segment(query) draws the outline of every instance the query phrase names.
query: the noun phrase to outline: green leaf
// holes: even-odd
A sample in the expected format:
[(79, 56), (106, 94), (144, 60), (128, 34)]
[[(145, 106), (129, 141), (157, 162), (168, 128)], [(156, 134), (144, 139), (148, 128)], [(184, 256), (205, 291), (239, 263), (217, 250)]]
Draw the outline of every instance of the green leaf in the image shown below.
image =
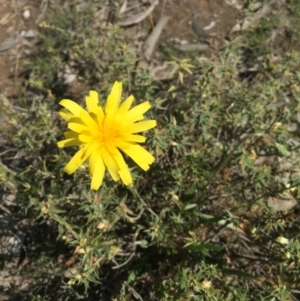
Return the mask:
[(240, 270), (231, 269), (223, 268), (222, 267), (221, 271), (226, 274), (234, 275), (248, 278), (255, 279), (257, 278), (248, 273), (244, 272)]
[(194, 243), (192, 244), (187, 244), (183, 247), (185, 248), (192, 251), (202, 252), (207, 250), (211, 250), (218, 251), (222, 250), (223, 248), (222, 246), (218, 246), (213, 244), (201, 243)]
[(193, 196), (197, 188), (196, 185), (194, 185), (188, 189), (184, 194), (184, 196), (187, 196), (185, 197), (189, 196)]
[(127, 279), (128, 284), (129, 284), (135, 280), (137, 275), (136, 270), (132, 270), (129, 274), (128, 278)]
[(285, 146), (281, 144), (277, 143), (275, 143), (276, 148), (278, 149), (283, 156), (287, 156), (289, 153), (289, 152)]

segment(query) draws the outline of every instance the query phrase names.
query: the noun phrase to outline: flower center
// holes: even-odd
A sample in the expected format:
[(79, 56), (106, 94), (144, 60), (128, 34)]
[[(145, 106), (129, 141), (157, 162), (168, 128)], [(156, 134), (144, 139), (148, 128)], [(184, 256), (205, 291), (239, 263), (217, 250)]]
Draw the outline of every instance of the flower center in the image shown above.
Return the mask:
[(101, 129), (98, 137), (97, 138), (101, 144), (107, 146), (113, 144), (114, 144), (114, 139), (120, 136), (120, 131), (119, 127), (114, 125), (110, 128), (103, 128)]

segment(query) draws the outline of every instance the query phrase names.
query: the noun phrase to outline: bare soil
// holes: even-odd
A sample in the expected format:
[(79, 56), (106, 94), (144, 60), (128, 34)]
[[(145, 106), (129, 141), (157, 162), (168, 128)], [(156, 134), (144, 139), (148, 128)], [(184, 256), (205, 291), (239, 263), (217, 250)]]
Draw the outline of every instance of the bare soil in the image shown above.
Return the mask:
[[(42, 5), (44, 1), (24, 0), (18, 1), (4, 0), (0, 0), (0, 71), (0, 94), (5, 96), (16, 95), (18, 94), (22, 82), (23, 61), (26, 56), (32, 52), (34, 46), (32, 42), (34, 37), (31, 35), (35, 34), (38, 26), (37, 23), (42, 17)], [(29, 34), (32, 37), (24, 37)]]
[[(24, 37), (24, 35), (36, 34), (38, 27), (38, 23), (42, 21), (46, 14), (48, 1), (24, 0), (15, 1), (7, 0), (0, 0), (0, 95), (7, 97), (14, 95), (18, 95), (24, 78), (24, 69), (23, 62), (27, 55), (33, 52), (35, 47), (33, 41), (35, 37)], [(166, 15), (171, 18), (164, 29), (160, 40), (178, 40), (190, 43), (198, 43), (199, 37), (193, 28), (193, 17), (196, 17), (196, 21), (198, 28), (205, 29), (207, 33), (206, 40), (211, 44), (215, 46), (221, 45), (224, 39), (237, 20), (242, 0), (164, 0), (159, 3), (153, 12), (142, 24), (150, 30), (161, 15)], [(140, 5), (137, 10), (141, 9)], [(70, 1), (74, 4), (75, 1)]]
[(189, 43), (197, 43), (201, 37), (197, 34), (193, 28), (193, 17), (196, 18), (197, 26), (206, 32), (208, 36), (207, 38), (209, 42), (215, 46), (221, 45), (230, 30), (236, 23), (240, 13), (237, 8), (242, 8), (235, 1), (213, 0), (170, 0), (166, 1), (161, 1), (154, 11), (154, 15), (156, 18), (160, 15), (166, 15), (170, 17), (162, 36), (162, 40), (169, 39), (177, 39), (186, 41)]

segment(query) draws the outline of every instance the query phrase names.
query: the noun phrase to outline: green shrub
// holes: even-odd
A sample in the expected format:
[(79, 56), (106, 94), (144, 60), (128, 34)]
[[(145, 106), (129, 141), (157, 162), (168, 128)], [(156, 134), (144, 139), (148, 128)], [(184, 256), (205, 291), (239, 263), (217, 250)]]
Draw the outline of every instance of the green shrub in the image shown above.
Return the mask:
[[(20, 108), (12, 107), (8, 101), (3, 107), (9, 117), (10, 124), (7, 129), (11, 149), (17, 156), (9, 166), (14, 172), (1, 172), (1, 180), (7, 189), (16, 189), (28, 216), (50, 229), (57, 229), (57, 244), (65, 243), (61, 252), (67, 261), (73, 263), (72, 268), (64, 275), (72, 290), (58, 284), (57, 294), (65, 295), (65, 291), (81, 293), (82, 283), (90, 296), (97, 283), (101, 290), (98, 297), (104, 300), (295, 300), (300, 279), (299, 268), (300, 248), (298, 240), (299, 224), (296, 208), (288, 208), (298, 197), (299, 183), (299, 152), (298, 123), (300, 78), (299, 74), (300, 52), (290, 47), (276, 56), (265, 43), (263, 52), (255, 39), (248, 39), (247, 34), (223, 46), (218, 59), (203, 59), (195, 56), (188, 62), (193, 66), (192, 75), (185, 68), (177, 69), (185, 75), (182, 84), (176, 78), (163, 82), (153, 82), (147, 70), (138, 67), (138, 54), (126, 39), (121, 29), (113, 25), (104, 25), (99, 28), (88, 26), (92, 19), (93, 12), (89, 7), (84, 14), (66, 17), (42, 26), (39, 54), (33, 62), (27, 93), (20, 98)], [(147, 118), (156, 119), (158, 126), (147, 134), (146, 148), (155, 156), (156, 161), (147, 173), (143, 172), (128, 160), (134, 179), (134, 188), (126, 187), (106, 177), (98, 192), (90, 191), (90, 178), (86, 168), (81, 168), (72, 176), (66, 175), (62, 169), (77, 149), (59, 151), (55, 143), (61, 139), (66, 126), (57, 116), (59, 99), (69, 98), (81, 104), (90, 88), (97, 90), (104, 102), (115, 79), (123, 82), (125, 95), (134, 94), (137, 104), (148, 99), (153, 107)], [(69, 88), (58, 75), (64, 72), (65, 65), (70, 63), (77, 74), (77, 85), (81, 89)], [(30, 256), (43, 257), (43, 262), (52, 262), (57, 252), (47, 249), (45, 255), (39, 246), (40, 254), (29, 250)], [(51, 285), (58, 282), (59, 269)], [(53, 234), (44, 237), (54, 242)], [(37, 261), (35, 270), (41, 269)], [(275, 203), (280, 210), (274, 210)], [(33, 245), (36, 240), (33, 233)]]

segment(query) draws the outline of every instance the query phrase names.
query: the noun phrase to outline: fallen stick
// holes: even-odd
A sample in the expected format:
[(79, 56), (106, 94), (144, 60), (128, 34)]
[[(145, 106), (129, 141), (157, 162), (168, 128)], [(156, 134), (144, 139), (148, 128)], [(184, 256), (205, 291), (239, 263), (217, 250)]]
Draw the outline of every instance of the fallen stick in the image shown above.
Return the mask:
[(159, 1), (158, 0), (154, 0), (150, 6), (143, 12), (131, 17), (128, 19), (124, 21), (121, 21), (117, 22), (117, 25), (122, 26), (128, 26), (136, 24), (142, 22), (154, 9), (157, 4), (158, 6)]
[(168, 21), (169, 19), (170, 18), (166, 16), (162, 16), (156, 24), (152, 31), (148, 37), (145, 43), (143, 48), (144, 50), (143, 57), (144, 55), (145, 60), (149, 62), (153, 53), (159, 37), (164, 27)]
[(186, 44), (174, 45), (174, 46), (177, 50), (185, 52), (189, 52), (196, 51), (205, 52), (210, 48), (208, 44), (207, 44), (201, 43), (203, 44)]

